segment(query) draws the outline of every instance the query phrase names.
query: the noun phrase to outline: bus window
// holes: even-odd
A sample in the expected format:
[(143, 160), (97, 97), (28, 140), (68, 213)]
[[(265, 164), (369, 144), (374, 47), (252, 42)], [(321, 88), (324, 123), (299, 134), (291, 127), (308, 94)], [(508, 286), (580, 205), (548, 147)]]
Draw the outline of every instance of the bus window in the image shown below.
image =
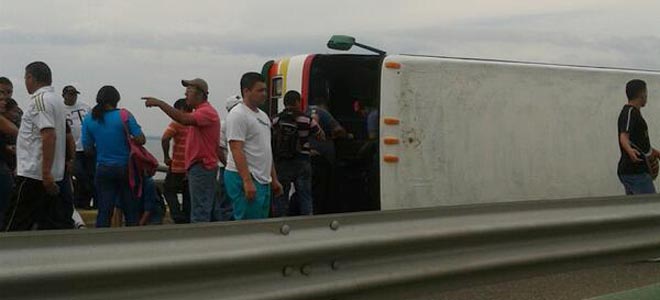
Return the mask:
[(272, 78), (272, 82), (271, 87), (272, 87), (271, 96), (273, 98), (278, 98), (282, 97), (283, 81), (282, 77), (274, 77), (276, 78)]
[(269, 115), (274, 116), (279, 112), (279, 105), (280, 99), (283, 99), (283, 77), (272, 77), (270, 88), (271, 87), (269, 111)]

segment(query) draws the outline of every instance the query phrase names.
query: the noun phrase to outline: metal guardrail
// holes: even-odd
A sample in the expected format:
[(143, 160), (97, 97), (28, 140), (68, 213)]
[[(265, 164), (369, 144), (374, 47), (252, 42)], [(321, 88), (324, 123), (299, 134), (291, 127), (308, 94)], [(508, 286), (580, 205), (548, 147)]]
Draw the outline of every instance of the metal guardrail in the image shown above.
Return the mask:
[(508, 203), (476, 206), (450, 207), (259, 221), (255, 222), (74, 231), (14, 233), (0, 235), (0, 299), (242, 299), (432, 299), (431, 294), (485, 283), (553, 272), (632, 261), (660, 254), (660, 197), (651, 196)]

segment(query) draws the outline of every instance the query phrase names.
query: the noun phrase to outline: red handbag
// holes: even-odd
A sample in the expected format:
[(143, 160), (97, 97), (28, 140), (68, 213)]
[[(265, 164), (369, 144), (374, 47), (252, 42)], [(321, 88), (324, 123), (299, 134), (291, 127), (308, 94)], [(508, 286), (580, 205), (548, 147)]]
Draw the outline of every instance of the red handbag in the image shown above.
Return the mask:
[(159, 164), (157, 159), (142, 145), (137, 144), (131, 137), (128, 127), (128, 120), (131, 113), (126, 110), (121, 108), (120, 115), (124, 127), (128, 144), (130, 149), (128, 167), (129, 186), (134, 194), (138, 198), (142, 196), (142, 182), (144, 176), (152, 176), (155, 174)]

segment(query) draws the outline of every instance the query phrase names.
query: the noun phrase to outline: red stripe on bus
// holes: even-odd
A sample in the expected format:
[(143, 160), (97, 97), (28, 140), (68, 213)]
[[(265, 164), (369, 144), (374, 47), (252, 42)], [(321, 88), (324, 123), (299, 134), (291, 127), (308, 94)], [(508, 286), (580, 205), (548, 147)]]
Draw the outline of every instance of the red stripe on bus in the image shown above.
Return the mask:
[(275, 61), (277, 62), (274, 62), (269, 71), (269, 76), (268, 80), (273, 80), (271, 79), (275, 77), (278, 75), (279, 61)]

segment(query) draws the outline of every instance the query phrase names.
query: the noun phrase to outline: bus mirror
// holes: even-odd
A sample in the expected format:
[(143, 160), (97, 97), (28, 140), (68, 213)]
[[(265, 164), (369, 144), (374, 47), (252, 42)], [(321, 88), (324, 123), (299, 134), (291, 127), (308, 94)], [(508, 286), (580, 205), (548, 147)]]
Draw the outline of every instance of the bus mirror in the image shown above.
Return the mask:
[(327, 47), (334, 50), (346, 51), (350, 50), (354, 46), (356, 46), (378, 54), (382, 56), (386, 55), (386, 52), (382, 50), (373, 47), (358, 43), (354, 37), (342, 35), (333, 35), (327, 44)]
[(355, 43), (355, 38), (353, 37), (342, 35), (335, 35), (327, 42), (327, 47), (334, 50), (346, 51), (350, 50)]

